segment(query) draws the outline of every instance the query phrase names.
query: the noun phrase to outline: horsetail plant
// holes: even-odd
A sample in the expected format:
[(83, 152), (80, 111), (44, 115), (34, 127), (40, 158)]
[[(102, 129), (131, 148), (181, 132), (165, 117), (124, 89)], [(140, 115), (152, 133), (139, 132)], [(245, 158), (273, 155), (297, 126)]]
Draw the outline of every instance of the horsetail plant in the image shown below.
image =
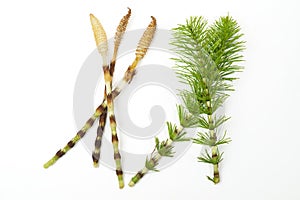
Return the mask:
[(110, 125), (112, 138), (112, 142), (114, 153), (114, 157), (116, 168), (116, 172), (118, 179), (119, 184), (119, 188), (124, 188), (123, 174), (121, 162), (121, 156), (119, 152), (119, 145), (116, 127), (116, 122), (114, 112), (114, 103), (112, 97), (112, 81), (113, 77), (110, 71), (108, 63), (108, 46), (106, 33), (103, 27), (98, 19), (92, 14), (90, 16), (92, 27), (94, 34), (95, 40), (99, 53), (102, 57), (103, 63), (103, 68), (105, 84), (106, 91), (107, 107), (108, 113), (110, 120)]
[(178, 57), (174, 59), (176, 63), (175, 68), (180, 79), (190, 86), (190, 90), (185, 90), (181, 92), (182, 97), (185, 103), (186, 108), (192, 115), (197, 116), (198, 123), (197, 124), (203, 131), (198, 132), (197, 138), (193, 139), (194, 143), (208, 146), (210, 150), (206, 150), (205, 153), (198, 157), (198, 161), (211, 164), (213, 165), (213, 177), (206, 176), (208, 179), (216, 184), (220, 182), (219, 165), (222, 160), (223, 152), (220, 152), (218, 146), (229, 143), (231, 139), (226, 137), (226, 131), (222, 136), (220, 132), (220, 125), (226, 122), (229, 118), (223, 115), (218, 115), (217, 112), (220, 107), (222, 107), (225, 101), (229, 96), (228, 92), (233, 90), (232, 80), (238, 79), (233, 75), (237, 72), (240, 72), (242, 68), (239, 64), (243, 59), (241, 53), (244, 49), (244, 42), (240, 39), (244, 35), (240, 33), (240, 28), (236, 21), (231, 16), (225, 16), (214, 22), (211, 26), (207, 27), (207, 21), (200, 17), (192, 17), (183, 24), (173, 29), (173, 37), (171, 44), (175, 47), (174, 51), (177, 53)]
[[(114, 152), (114, 157), (116, 165), (116, 173), (118, 177), (119, 185), (120, 189), (124, 187), (123, 174), (121, 163), (121, 156), (119, 152), (118, 142), (118, 138), (116, 130), (116, 122), (114, 112), (114, 105), (111, 91), (112, 83), (112, 75), (107, 64), (107, 62), (103, 61), (103, 69), (104, 73), (106, 90), (107, 94), (106, 99), (107, 97), (107, 102), (108, 112), (110, 120), (110, 124), (112, 135), (112, 140)], [(136, 58), (134, 62), (130, 68), (132, 70), (136, 67), (137, 63), (143, 58), (151, 42), (154, 35), (156, 25), (156, 21), (154, 17), (152, 17), (152, 21), (144, 33), (141, 40), (139, 42), (136, 52)], [(107, 41), (106, 34), (101, 24), (98, 19), (91, 15), (91, 21), (94, 33), (96, 44), (101, 55), (103, 60), (107, 59)], [(132, 74), (128, 74), (129, 78)], [(125, 82), (129, 82), (126, 79)]]
[[(155, 33), (156, 25), (156, 19), (151, 16), (152, 20), (145, 31), (140, 40), (137, 46), (136, 53), (136, 57), (132, 63), (127, 69), (122, 79), (118, 83), (114, 90), (111, 93), (113, 99), (115, 99), (121, 92), (131, 81), (136, 73), (135, 70), (140, 60), (145, 56), (153, 38)], [(106, 94), (101, 104), (98, 106), (93, 114), (81, 129), (77, 133), (67, 144), (66, 146), (61, 149), (48, 161), (44, 164), (44, 168), (48, 168), (54, 164), (71, 149), (77, 144), (80, 139), (84, 137), (86, 133), (91, 127), (94, 123), (96, 119), (100, 117), (100, 120), (105, 121), (106, 117), (103, 116), (106, 115), (107, 103)]]
[[(132, 9), (128, 8), (128, 12), (120, 21), (115, 34), (114, 41), (114, 49), (113, 56), (110, 63), (110, 67), (109, 69), (111, 76), (113, 76), (115, 67), (117, 54), (120, 44), (122, 37), (125, 33), (128, 22), (131, 15), (131, 10)], [(98, 167), (99, 165), (100, 154), (101, 148), (102, 138), (104, 130), (105, 124), (106, 124), (107, 112), (105, 112), (100, 116), (99, 120), (99, 124), (97, 130), (97, 135), (95, 141), (95, 147), (93, 152), (92, 155), (94, 166), (94, 167)], [(106, 92), (106, 87), (105, 85), (104, 92), (104, 98), (106, 98), (107, 97)]]
[(190, 139), (186, 137), (185, 138), (186, 132), (183, 130), (186, 128), (190, 128), (194, 127), (197, 122), (193, 116), (189, 113), (185, 111), (183, 107), (181, 105), (177, 105), (177, 110), (180, 124), (178, 127), (177, 125), (170, 122), (166, 122), (166, 123), (168, 130), (169, 137), (167, 140), (161, 141), (160, 142), (158, 138), (155, 138), (155, 147), (149, 157), (146, 158), (144, 167), (135, 174), (132, 178), (128, 185), (131, 187), (135, 186), (135, 184), (141, 180), (149, 171), (153, 171), (158, 172), (157, 165), (158, 167), (159, 162), (162, 157), (173, 157), (173, 156), (175, 152), (173, 151), (174, 147), (174, 142), (176, 142), (189, 141)]
[[(96, 119), (100, 117), (100, 121), (105, 121), (101, 123), (105, 123), (106, 119), (105, 118), (107, 110), (107, 102), (106, 97), (99, 106), (98, 106), (93, 114), (87, 121), (84, 125), (77, 133), (67, 144), (67, 145), (58, 151), (57, 152), (51, 159), (44, 164), (44, 168), (48, 168), (54, 164), (71, 149), (77, 144), (79, 140), (83, 138), (88, 130), (92, 127)], [(136, 74), (132, 70), (128, 68), (122, 80), (117, 84), (116, 88), (112, 91), (112, 96), (114, 100), (126, 86), (130, 83), (128, 81), (125, 85), (124, 83), (125, 78), (126, 80), (128, 79), (127, 74), (129, 73), (133, 74), (129, 81), (132, 80), (134, 74)]]

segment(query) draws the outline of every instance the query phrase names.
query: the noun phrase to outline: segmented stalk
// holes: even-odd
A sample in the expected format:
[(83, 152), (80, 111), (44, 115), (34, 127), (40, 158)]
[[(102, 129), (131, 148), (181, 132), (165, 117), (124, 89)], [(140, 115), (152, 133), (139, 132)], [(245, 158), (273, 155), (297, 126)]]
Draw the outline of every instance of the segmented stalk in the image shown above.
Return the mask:
[(135, 184), (141, 180), (144, 176), (146, 174), (150, 171), (149, 170), (147, 167), (144, 167), (144, 168), (137, 172), (135, 176), (133, 177), (132, 178), (128, 185), (131, 187), (135, 186)]
[[(211, 149), (211, 160), (210, 162), (213, 166), (213, 178), (207, 176), (207, 178), (216, 184), (220, 182), (220, 176), (218, 166), (220, 159), (218, 159), (219, 156), (218, 151), (219, 153), (218, 148), (216, 144), (217, 140), (217, 137), (215, 129), (216, 128), (214, 124), (212, 104), (211, 102), (212, 98), (208, 87), (206, 85), (205, 87), (204, 94), (207, 98), (206, 103), (207, 111), (207, 118), (208, 126), (207, 128), (209, 132), (209, 140), (210, 140), (212, 145), (209, 145)], [(206, 80), (207, 79), (203, 78), (203, 84), (207, 85), (206, 84)]]
[[(159, 160), (163, 157), (158, 153), (156, 148), (154, 148), (154, 149), (150, 156), (150, 159), (147, 158), (145, 162), (145, 166), (140, 170), (133, 176), (128, 184), (130, 187), (134, 187), (149, 171), (158, 171), (154, 168), (159, 164)], [(172, 145), (172, 141), (171, 140), (167, 140), (168, 146), (170, 146)]]
[[(110, 67), (109, 69), (111, 76), (113, 76), (115, 67), (117, 54), (120, 44), (122, 37), (125, 33), (128, 22), (131, 15), (131, 10), (132, 9), (128, 8), (128, 12), (121, 20), (117, 28), (117, 30), (115, 34), (114, 43), (114, 49), (113, 56), (110, 63)], [(102, 138), (106, 121), (107, 114), (104, 114), (100, 116), (99, 123), (97, 130), (97, 134), (95, 142), (95, 148), (92, 155), (94, 166), (94, 167), (98, 167), (99, 165), (100, 154), (101, 148)], [(106, 87), (105, 85), (104, 97), (106, 100)]]
[[(160, 143), (161, 147), (158, 147), (158, 143), (156, 143), (156, 146), (151, 154), (149, 159), (147, 158), (145, 162), (145, 166), (134, 175), (128, 185), (131, 187), (135, 186), (149, 171), (159, 171), (155, 168), (159, 163), (160, 159), (165, 156), (168, 157), (172, 157), (174, 152), (172, 152), (173, 146), (174, 148), (173, 143), (178, 141), (186, 141), (187, 139), (182, 138), (183, 134), (184, 127), (180, 126), (177, 128), (175, 125), (172, 131), (174, 132), (173, 136), (175, 137), (173, 140), (170, 138)], [(159, 150), (164, 149), (163, 152)], [(170, 129), (169, 131), (169, 136), (170, 134)], [(177, 139), (175, 138), (178, 137)]]
[[(213, 163), (213, 178), (207, 177), (211, 180), (216, 184), (220, 182), (220, 176), (218, 166), (219, 162), (218, 161), (218, 149), (217, 145), (213, 145), (214, 146), (211, 146), (212, 159)], [(212, 114), (209, 114), (207, 115), (209, 126), (209, 133), (210, 139), (212, 142), (214, 144), (217, 142), (217, 138), (216, 133), (214, 129), (214, 123), (213, 119)], [(207, 101), (207, 106), (209, 111), (212, 113), (212, 110), (210, 101)]]
[[(64, 155), (77, 144), (80, 139), (84, 137), (86, 133), (93, 124), (97, 118), (101, 115), (106, 112), (107, 106), (107, 100), (105, 97), (102, 102), (97, 108), (93, 114), (80, 131), (69, 141), (65, 147), (61, 149), (48, 161), (44, 164), (44, 168), (47, 168), (51, 166), (59, 159)], [(119, 81), (116, 87), (112, 92), (112, 98), (115, 99), (121, 92), (131, 81), (133, 78), (135, 74), (135, 69), (138, 63), (143, 57), (146, 53), (148, 48), (147, 46), (144, 46), (143, 51), (139, 50), (139, 52), (145, 52), (143, 53), (136, 53), (136, 55), (138, 54), (133, 62), (127, 69), (121, 81)], [(154, 29), (155, 30), (156, 25), (156, 21), (154, 17), (152, 17), (152, 20), (145, 32), (148, 32), (142, 36), (141, 40), (150, 40), (148, 44), (149, 46), (154, 34), (155, 31), (152, 32), (152, 37), (149, 37), (151, 33), (150, 29)], [(141, 49), (141, 45), (138, 45), (138, 48)], [(147, 42), (143, 42), (144, 44)]]
[[(95, 120), (101, 115), (106, 114), (107, 108), (107, 104), (106, 93), (105, 91), (105, 96), (102, 102), (97, 108), (93, 114), (80, 131), (68, 142), (66, 146), (58, 151), (49, 161), (44, 164), (44, 168), (47, 168), (51, 166), (71, 149), (75, 146), (80, 139), (84, 137), (89, 128), (93, 125)], [(112, 92), (112, 97), (113, 99), (117, 97), (126, 86), (130, 83), (133, 78), (135, 74), (135, 69), (138, 63), (135, 58), (133, 63), (127, 69), (122, 79), (118, 83), (116, 87)]]
[(94, 113), (81, 129), (82, 130), (78, 131), (76, 135), (68, 142), (66, 146), (58, 151), (57, 152), (49, 161), (44, 164), (44, 168), (47, 168), (51, 166), (59, 159), (63, 156), (71, 149), (75, 146), (80, 139), (84, 137), (88, 129), (93, 125), (95, 121), (101, 114), (105, 112), (106, 106), (105, 106), (101, 104), (96, 110)]
[[(107, 67), (108, 51), (108, 47), (106, 34), (103, 27), (97, 18), (92, 14), (90, 14), (90, 20), (91, 22), (94, 35), (98, 51), (100, 54), (102, 58), (103, 62), (103, 68)], [(106, 113), (103, 113), (100, 118), (99, 121), (99, 125), (97, 129), (97, 134), (95, 142), (95, 149), (92, 154), (94, 165), (96, 167), (98, 166), (98, 162), (100, 153), (100, 149), (102, 138), (103, 133), (105, 125), (105, 119), (107, 115)], [(107, 88), (105, 84), (104, 93), (104, 99), (106, 99), (107, 95)], [(104, 109), (107, 111), (107, 108)]]
[[(112, 140), (114, 151), (114, 157), (116, 165), (116, 173), (118, 177), (119, 183), (119, 188), (124, 188), (123, 175), (121, 164), (121, 156), (119, 152), (118, 141), (118, 139), (116, 129), (116, 122), (114, 112), (114, 105), (111, 92), (112, 81), (112, 77), (109, 71), (108, 67), (104, 66), (103, 68), (106, 85), (107, 91), (107, 102), (108, 112), (110, 120), (110, 124), (112, 135)], [(137, 65), (138, 63), (145, 55), (151, 42), (155, 32), (156, 28), (156, 20), (153, 16), (151, 22), (148, 26), (138, 44), (138, 46), (136, 52), (136, 58), (132, 65), (130, 67), (131, 71), (133, 71)], [(129, 73), (126, 77), (128, 79), (123, 81), (129, 82), (133, 74)], [(95, 37), (96, 40), (100, 40), (100, 41), (95, 43), (101, 43), (101, 34), (97, 37)]]
[[(145, 164), (146, 165), (133, 176), (128, 184), (130, 187), (134, 187), (150, 170), (154, 171), (157, 169), (151, 169)], [(152, 153), (149, 160), (145, 162), (149, 162), (150, 165), (154, 165), (152, 166), (155, 167), (159, 164), (158, 163), (162, 156), (156, 151), (155, 150), (157, 149), (154, 149), (154, 153)], [(169, 142), (168, 146), (171, 146), (172, 144), (172, 142)], [(170, 141), (169, 139), (168, 141)]]
[(103, 61), (103, 68), (106, 90), (107, 98), (107, 105), (108, 113), (110, 120), (110, 125), (112, 137), (112, 142), (114, 153), (114, 157), (116, 168), (116, 172), (118, 179), (119, 184), (119, 188), (124, 188), (123, 174), (121, 162), (121, 156), (119, 150), (119, 145), (116, 127), (116, 122), (114, 112), (114, 103), (112, 97), (112, 81), (113, 77), (111, 73), (110, 74), (109, 66), (107, 62), (107, 53), (108, 49), (107, 44), (107, 39), (105, 31), (97, 18), (91, 14), (91, 23), (93, 28), (94, 34), (95, 39), (98, 50), (102, 57)]
[[(107, 106), (105, 109), (105, 112), (102, 113), (99, 118), (99, 124), (97, 130), (97, 135), (95, 141), (95, 149), (93, 150), (92, 157), (94, 165), (94, 167), (98, 167), (99, 165), (100, 155), (102, 140), (103, 135), (105, 126), (106, 125), (107, 111)], [(104, 89), (105, 94), (104, 97), (106, 100), (106, 89)]]
[[(70, 140), (65, 147), (59, 150), (49, 161), (44, 164), (44, 168), (47, 168), (51, 166), (60, 158), (67, 153), (70, 149), (74, 147), (80, 139), (84, 137), (86, 133), (89, 129), (94, 123), (95, 120), (100, 116), (107, 113), (107, 101), (105, 97), (102, 102), (97, 108), (93, 114), (90, 118), (82, 128), (75, 136), (75, 137)], [(124, 75), (121, 81), (119, 81), (116, 87), (112, 92), (112, 96), (114, 100), (121, 92), (130, 82), (133, 78), (135, 74), (135, 68), (132, 68), (132, 65), (130, 65)]]
[[(116, 173), (118, 177), (119, 183), (119, 187), (122, 188), (124, 187), (122, 167), (121, 166), (121, 156), (119, 152), (118, 142), (118, 138), (116, 130), (116, 122), (114, 112), (114, 107), (111, 90), (112, 82), (113, 77), (109, 70), (109, 67), (105, 65), (107, 63), (103, 62), (103, 67), (105, 82), (107, 93), (107, 102), (108, 112), (110, 120), (110, 124), (112, 135), (112, 140), (114, 151), (114, 157), (116, 165)], [(134, 61), (130, 67), (129, 66), (129, 71), (126, 72), (125, 79), (123, 79), (124, 83), (129, 82), (134, 74), (133, 72), (138, 63), (145, 55), (154, 35), (156, 27), (156, 20), (153, 16), (152, 19), (151, 23), (150, 23), (139, 42), (136, 52), (136, 57)], [(95, 38), (97, 46), (104, 43), (106, 39), (105, 32), (102, 26), (98, 20), (91, 14), (91, 18), (92, 25), (96, 27), (93, 29)], [(104, 49), (108, 46), (102, 45), (100, 50), (98, 46), (99, 53), (104, 57), (107, 56), (107, 53)], [(97, 31), (100, 32), (101, 33), (97, 33)]]

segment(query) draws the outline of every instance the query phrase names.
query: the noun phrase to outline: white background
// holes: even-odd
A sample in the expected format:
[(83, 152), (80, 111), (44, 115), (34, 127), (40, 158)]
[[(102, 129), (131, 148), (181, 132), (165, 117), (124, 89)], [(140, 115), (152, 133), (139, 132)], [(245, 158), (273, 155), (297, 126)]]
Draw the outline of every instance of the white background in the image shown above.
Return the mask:
[[(299, 182), (300, 175), (299, 148), (299, 84), (300, 22), (299, 1), (295, 0), (255, 0), (247, 1), (235, 0), (191, 1), (122, 0), (112, 1), (28, 1), (0, 1), (0, 87), (1, 91), (0, 118), (1, 122), (0, 159), (0, 199), (87, 199), (210, 199), (279, 200), (283, 199), (294, 200), (300, 199)], [(196, 162), (196, 158), (199, 154), (201, 147), (194, 144), (182, 159), (160, 173), (149, 175), (134, 188), (118, 189), (115, 173), (104, 167), (96, 170), (92, 167), (91, 160), (84, 147), (80, 144), (54, 166), (46, 171), (41, 165), (73, 136), (76, 130), (73, 118), (73, 92), (75, 81), (81, 65), (95, 46), (89, 21), (89, 12), (94, 13), (102, 22), (110, 38), (113, 34), (116, 25), (125, 12), (127, 6), (132, 7), (133, 15), (128, 29), (144, 28), (148, 24), (150, 14), (157, 18), (159, 28), (169, 29), (184, 21), (190, 15), (204, 15), (210, 22), (220, 16), (229, 13), (240, 23), (247, 42), (245, 69), (236, 83), (236, 90), (231, 96), (226, 105), (226, 113), (233, 118), (226, 125), (233, 142), (225, 147), (225, 160), (221, 168), (222, 182), (216, 186), (206, 180), (205, 176), (209, 173), (210, 166)], [(129, 182), (130, 176), (126, 175), (125, 181)]]

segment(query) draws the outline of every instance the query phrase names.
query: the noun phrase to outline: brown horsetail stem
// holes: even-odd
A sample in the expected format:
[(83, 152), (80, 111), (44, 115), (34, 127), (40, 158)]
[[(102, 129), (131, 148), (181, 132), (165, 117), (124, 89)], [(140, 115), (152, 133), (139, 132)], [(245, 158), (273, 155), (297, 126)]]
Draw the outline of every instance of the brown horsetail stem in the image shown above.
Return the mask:
[(103, 68), (105, 83), (106, 90), (107, 106), (108, 113), (110, 121), (110, 125), (112, 137), (112, 142), (114, 153), (114, 157), (116, 168), (116, 174), (118, 178), (119, 185), (119, 189), (124, 187), (123, 174), (121, 160), (121, 156), (119, 150), (119, 145), (117, 132), (116, 127), (116, 122), (114, 112), (114, 103), (112, 97), (112, 84), (113, 76), (110, 72), (108, 62), (107, 63), (108, 55), (108, 47), (106, 33), (103, 27), (100, 22), (94, 15), (90, 14), (90, 18), (95, 39), (97, 47), (99, 52), (102, 57), (103, 63)]
[[(110, 67), (109, 69), (111, 76), (113, 76), (115, 67), (117, 54), (120, 44), (122, 37), (125, 33), (128, 22), (131, 15), (131, 10), (132, 9), (128, 8), (128, 12), (120, 21), (115, 34), (114, 41), (114, 49), (113, 56), (110, 63)], [(97, 134), (95, 142), (95, 148), (92, 155), (94, 166), (94, 167), (98, 167), (99, 165), (100, 154), (101, 148), (102, 138), (104, 130), (105, 125), (106, 123), (107, 113), (102, 113), (104, 114), (100, 116), (99, 123), (97, 130)], [(105, 85), (104, 94), (104, 98), (106, 98), (107, 97), (106, 92), (106, 87)]]
[[(86, 133), (92, 126), (97, 118), (98, 118), (102, 115), (106, 114), (107, 110), (107, 102), (106, 97), (99, 106), (98, 106), (93, 114), (85, 124), (77, 133), (67, 144), (64, 148), (60, 149), (49, 161), (44, 164), (44, 168), (48, 168), (53, 165), (56, 161), (66, 154), (69, 150), (75, 146), (80, 139), (84, 137)], [(135, 74), (135, 68), (132, 68), (132, 65), (128, 67), (128, 68), (124, 75), (123, 79), (118, 83), (116, 87), (112, 92), (112, 97), (115, 98), (118, 96), (125, 87), (133, 78)]]
[[(151, 16), (152, 20), (145, 31), (138, 44), (136, 51), (136, 57), (132, 63), (127, 69), (121, 81), (119, 81), (115, 89), (111, 93), (112, 99), (115, 99), (121, 92), (131, 81), (136, 73), (135, 70), (139, 62), (145, 55), (153, 38), (156, 28), (156, 19)], [(106, 96), (106, 92), (104, 98), (102, 102), (97, 108), (93, 114), (90, 118), (81, 129), (77, 133), (67, 144), (64, 148), (60, 149), (49, 161), (44, 164), (44, 168), (48, 168), (51, 166), (71, 149), (77, 144), (80, 139), (84, 137), (86, 133), (89, 129), (94, 123), (96, 119), (100, 117), (100, 123), (99, 121), (101, 127), (105, 125), (105, 119), (107, 118), (102, 115), (106, 115), (108, 102)], [(101, 51), (102, 48), (100, 48), (97, 46), (101, 53), (106, 53)], [(104, 119), (101, 123), (101, 118)], [(98, 26), (94, 28), (99, 28)]]
[[(112, 96), (112, 81), (113, 77), (110, 72), (109, 67), (107, 61), (107, 49), (108, 51), (107, 39), (105, 31), (100, 22), (96, 17), (91, 14), (91, 22), (97, 47), (99, 52), (103, 59), (103, 67), (105, 83), (107, 95), (107, 105), (110, 122), (110, 125), (112, 137), (112, 141), (114, 153), (114, 158), (116, 166), (116, 173), (118, 178), (119, 184), (119, 188), (124, 188), (123, 174), (121, 162), (121, 156), (119, 150), (119, 145), (116, 127), (117, 127), (114, 112), (114, 104)], [(155, 30), (151, 30), (153, 29), (152, 23), (151, 23), (146, 30), (143, 35), (138, 45), (136, 53), (136, 58), (134, 63), (133, 64), (135, 68), (139, 60), (143, 58), (152, 40)], [(152, 22), (156, 24), (155, 18), (152, 16)]]
[[(107, 111), (107, 107), (106, 107), (104, 112), (100, 115), (99, 120), (99, 124), (97, 130), (97, 135), (95, 141), (95, 147), (92, 154), (93, 164), (94, 162), (94, 167), (98, 167), (99, 166), (98, 162), (99, 164), (100, 155), (102, 140), (103, 135), (105, 126), (106, 125)], [(104, 95), (104, 98), (106, 98), (106, 95)], [(106, 90), (105, 91), (106, 93)]]

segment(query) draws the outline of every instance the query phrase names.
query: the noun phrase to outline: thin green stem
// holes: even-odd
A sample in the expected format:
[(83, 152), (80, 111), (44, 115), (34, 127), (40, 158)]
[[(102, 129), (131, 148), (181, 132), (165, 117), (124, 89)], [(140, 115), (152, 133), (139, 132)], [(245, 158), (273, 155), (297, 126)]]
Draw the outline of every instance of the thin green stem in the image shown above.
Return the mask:
[[(163, 157), (172, 157), (174, 152), (172, 152), (173, 146), (174, 141), (170, 138), (160, 143), (156, 143), (156, 146), (150, 156), (148, 160), (148, 157), (145, 162), (145, 166), (134, 175), (131, 179), (128, 185), (131, 187), (135, 186), (149, 171), (158, 171), (156, 168), (159, 163), (160, 159)], [(184, 128), (181, 126), (177, 127), (173, 130), (178, 138), (182, 139), (177, 141), (186, 141), (181, 136), (183, 132)]]

